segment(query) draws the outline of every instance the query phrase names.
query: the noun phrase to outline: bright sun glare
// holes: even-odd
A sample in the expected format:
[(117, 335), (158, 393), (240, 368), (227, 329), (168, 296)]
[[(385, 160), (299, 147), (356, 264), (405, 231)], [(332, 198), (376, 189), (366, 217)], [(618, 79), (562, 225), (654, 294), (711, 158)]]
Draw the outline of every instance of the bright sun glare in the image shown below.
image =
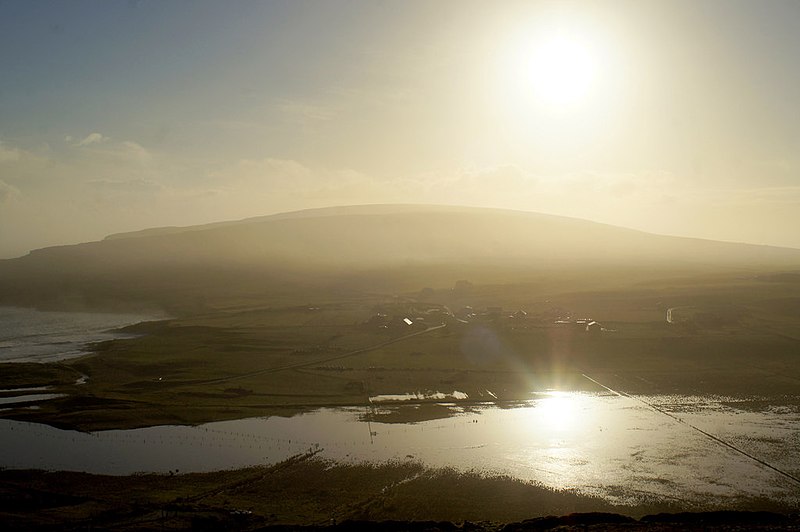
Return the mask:
[(628, 92), (625, 62), (613, 36), (603, 27), (580, 20), (542, 21), (536, 24), (522, 24), (499, 41), (496, 51), (496, 71), (494, 99), (498, 129), (507, 145), (516, 150), (521, 158), (535, 157), (538, 164), (547, 159), (558, 166), (566, 163), (571, 155), (591, 152), (597, 149), (596, 139), (612, 134), (617, 122), (613, 120)]
[(571, 107), (581, 103), (590, 95), (597, 75), (597, 60), (588, 44), (576, 36), (557, 34), (545, 38), (531, 46), (521, 67), (521, 73), (539, 103), (555, 108)]
[(605, 97), (603, 88), (606, 84), (610, 66), (593, 31), (555, 30), (536, 31), (510, 39), (503, 61), (507, 69), (504, 78), (505, 94), (511, 95), (509, 103), (518, 110), (527, 108), (558, 112), (590, 108), (596, 101)]
[(551, 430), (563, 431), (572, 428), (578, 409), (576, 395), (564, 392), (553, 391), (548, 393), (547, 396), (539, 400), (536, 405), (536, 411), (539, 422), (544, 430), (553, 431)]

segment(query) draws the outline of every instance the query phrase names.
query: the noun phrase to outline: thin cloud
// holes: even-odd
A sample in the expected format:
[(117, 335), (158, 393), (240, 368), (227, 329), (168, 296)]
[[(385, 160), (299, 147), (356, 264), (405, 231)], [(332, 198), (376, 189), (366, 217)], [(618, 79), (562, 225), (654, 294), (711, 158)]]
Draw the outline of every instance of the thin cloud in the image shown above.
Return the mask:
[(22, 155), (22, 151), (17, 148), (10, 147), (1, 142), (0, 143), (0, 163), (18, 161)]
[(127, 155), (142, 163), (149, 162), (152, 158), (152, 157), (149, 151), (138, 143), (131, 141), (124, 141), (120, 143), (122, 151)]
[(289, 100), (283, 100), (277, 106), (278, 110), (282, 113), (286, 120), (290, 122), (302, 125), (307, 125), (317, 122), (324, 122), (332, 120), (337, 117), (337, 111), (334, 107), (315, 103)]
[(266, 158), (262, 159), (241, 159), (233, 166), (228, 168), (223, 171), (212, 174), (212, 178), (219, 179), (226, 185), (241, 184), (241, 182), (286, 184), (291, 183), (297, 184), (313, 179), (314, 173), (311, 169), (299, 162), (291, 159)]
[(117, 180), (100, 179), (87, 181), (87, 185), (97, 190), (109, 192), (124, 193), (151, 193), (160, 191), (164, 189), (163, 185), (154, 181), (145, 179)]
[(0, 180), (0, 204), (4, 204), (9, 202), (19, 197), (20, 193), (19, 189), (9, 184), (4, 181)]
[(98, 144), (106, 142), (110, 140), (110, 138), (101, 134), (102, 133), (93, 132), (88, 135), (82, 139), (70, 136), (65, 136), (65, 141), (75, 147), (83, 147), (88, 146), (94, 144)]

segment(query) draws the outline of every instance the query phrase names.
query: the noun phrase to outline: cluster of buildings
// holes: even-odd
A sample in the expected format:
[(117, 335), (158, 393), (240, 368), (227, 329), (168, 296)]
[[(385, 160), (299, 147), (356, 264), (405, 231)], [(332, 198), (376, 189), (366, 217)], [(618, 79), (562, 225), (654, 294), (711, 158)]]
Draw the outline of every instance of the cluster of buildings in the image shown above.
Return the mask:
[(531, 325), (539, 327), (550, 327), (554, 325), (558, 327), (571, 328), (593, 335), (611, 331), (607, 329), (599, 322), (589, 317), (575, 318), (571, 316), (557, 316), (553, 322), (553, 315), (544, 315), (531, 318), (525, 310), (509, 310), (499, 306), (490, 306), (480, 309), (467, 305), (453, 312), (446, 306), (430, 306), (426, 308), (424, 304), (420, 307), (402, 305), (397, 308), (377, 310), (374, 315), (364, 324), (370, 327), (376, 327), (386, 329), (403, 329), (424, 328), (449, 323), (496, 322), (501, 321), (511, 324), (517, 323), (511, 327), (526, 327)]
[(569, 315), (566, 318), (560, 317), (553, 323), (564, 326), (571, 326), (579, 329), (583, 329), (586, 333), (593, 334), (598, 334), (607, 331), (600, 323), (590, 318), (582, 318), (572, 319)]

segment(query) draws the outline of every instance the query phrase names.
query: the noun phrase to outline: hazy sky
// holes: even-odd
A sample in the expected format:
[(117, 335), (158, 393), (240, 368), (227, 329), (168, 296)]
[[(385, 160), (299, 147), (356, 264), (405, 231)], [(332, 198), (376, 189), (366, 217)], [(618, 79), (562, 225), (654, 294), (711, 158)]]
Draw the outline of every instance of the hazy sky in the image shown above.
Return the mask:
[(37, 247), (98, 239), (109, 233), (165, 225), (187, 225), (319, 206), (370, 203), (432, 203), (503, 207), (567, 215), (662, 233), (800, 247), (800, 1), (533, 2), (357, 1), (220, 2), (216, 1), (0, 1), (0, 257), (17, 256)]

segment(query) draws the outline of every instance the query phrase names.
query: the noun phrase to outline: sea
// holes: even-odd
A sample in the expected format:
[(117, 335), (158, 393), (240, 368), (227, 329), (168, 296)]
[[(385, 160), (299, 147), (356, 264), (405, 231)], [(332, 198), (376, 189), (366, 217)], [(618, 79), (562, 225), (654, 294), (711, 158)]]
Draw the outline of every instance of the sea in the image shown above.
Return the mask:
[(9, 307), (0, 307), (0, 363), (21, 362), (53, 362), (82, 356), (88, 352), (88, 345), (94, 342), (129, 336), (117, 329), (140, 322), (165, 318), (161, 316), (127, 313), (42, 311), (27, 308)]

